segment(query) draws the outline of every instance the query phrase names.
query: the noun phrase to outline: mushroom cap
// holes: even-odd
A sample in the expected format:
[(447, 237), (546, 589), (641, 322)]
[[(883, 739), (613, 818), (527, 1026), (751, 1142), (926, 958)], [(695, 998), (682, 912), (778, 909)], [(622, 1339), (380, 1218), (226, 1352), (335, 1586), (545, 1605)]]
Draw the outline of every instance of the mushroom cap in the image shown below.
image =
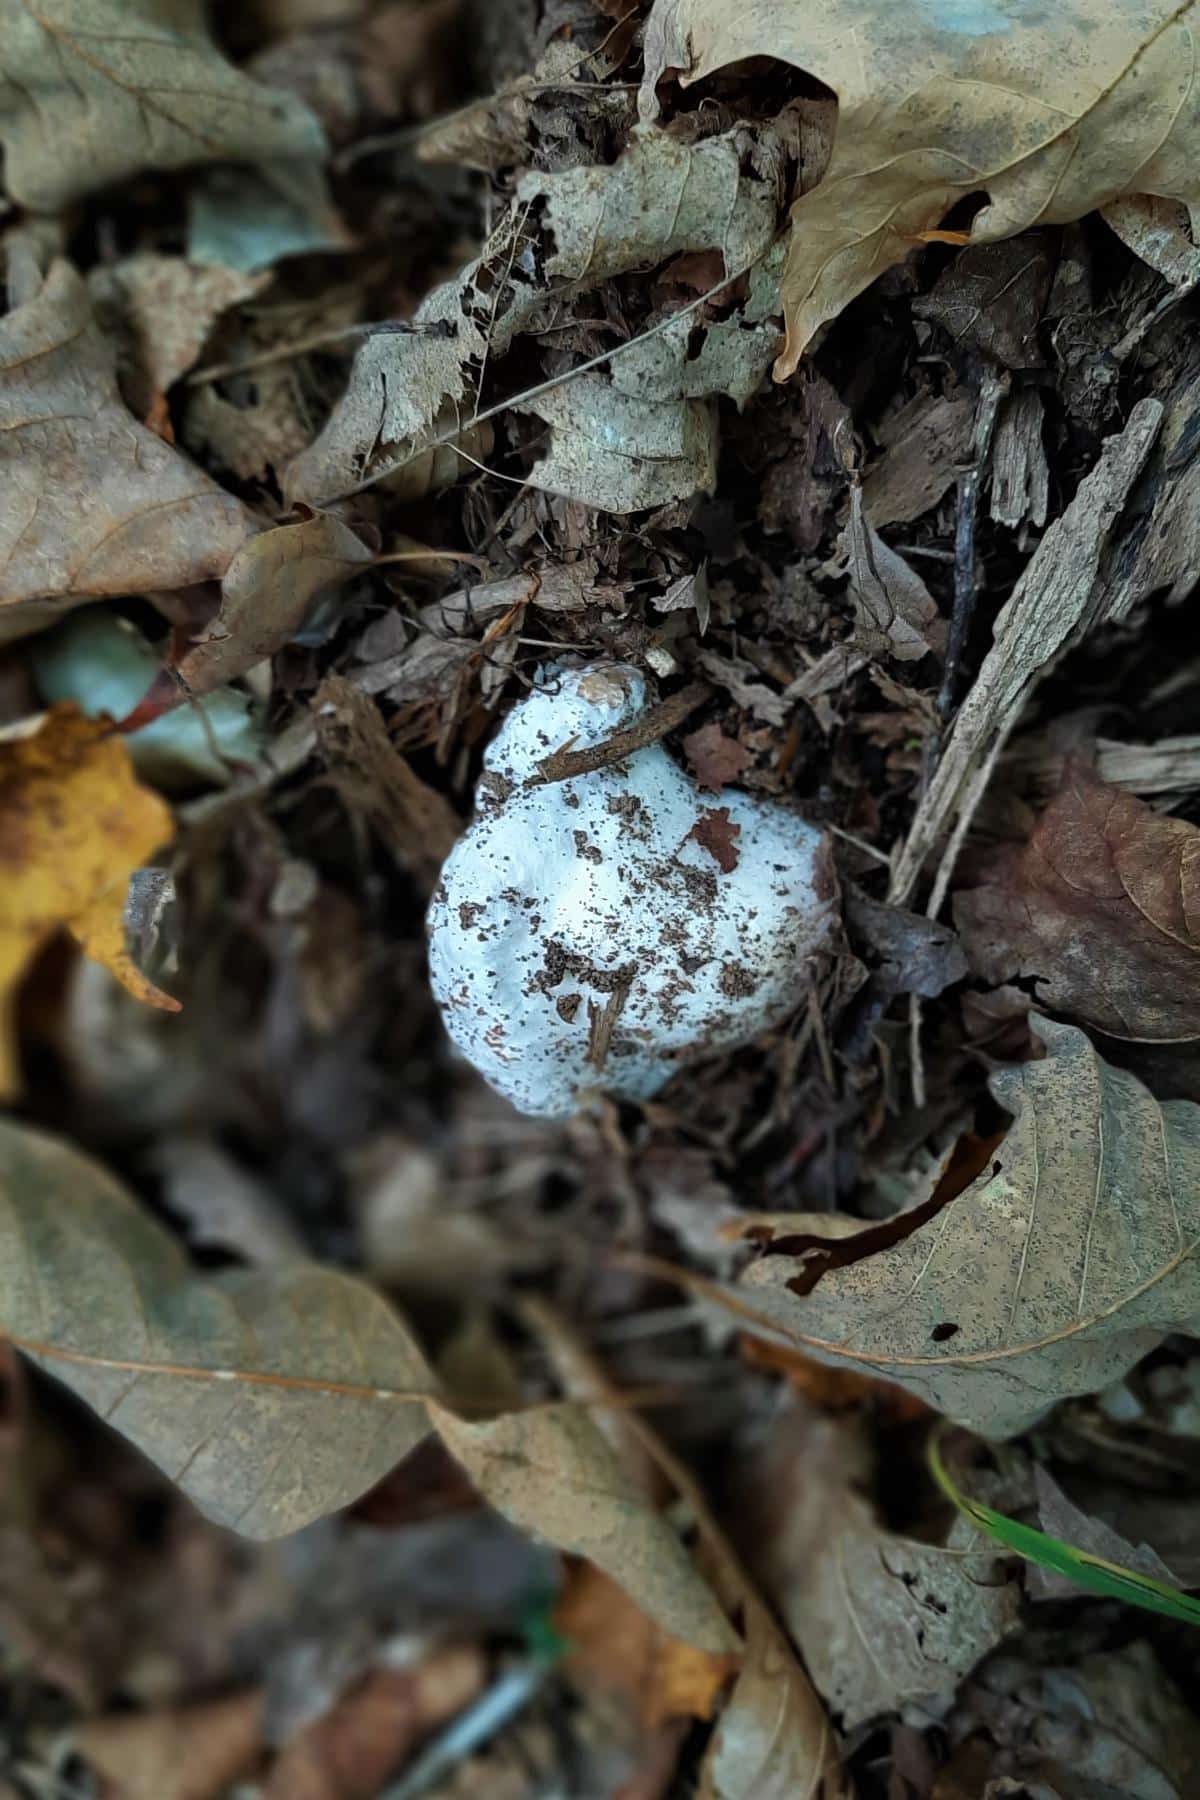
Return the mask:
[(610, 663), (539, 671), (539, 684), (511, 713), (485, 756), (474, 820), (445, 863), (428, 919), (432, 987), (451, 1038), (489, 1083), (524, 1113), (568, 1117), (591, 1088), (648, 1099), (689, 1061), (738, 1047), (790, 1013), (808, 992), (812, 954), (831, 945), (838, 919), (836, 880), (825, 836), (778, 802), (732, 790), (706, 796), (657, 742), (605, 768), (561, 781), (528, 785), (543, 758), (560, 747), (584, 748), (631, 724), (647, 705), (645, 680), (632, 666)]

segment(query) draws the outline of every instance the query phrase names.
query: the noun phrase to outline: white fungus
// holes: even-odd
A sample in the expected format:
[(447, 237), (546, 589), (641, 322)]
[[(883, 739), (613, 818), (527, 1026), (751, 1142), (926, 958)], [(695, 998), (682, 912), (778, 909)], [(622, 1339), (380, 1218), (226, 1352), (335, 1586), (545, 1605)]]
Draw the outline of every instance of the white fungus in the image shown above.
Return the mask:
[(564, 780), (543, 782), (538, 767), (554, 750), (592, 747), (632, 724), (648, 705), (644, 678), (634, 667), (610, 663), (541, 671), (538, 686), (514, 708), (486, 754), (475, 819), (446, 862), (429, 914), (431, 983), (452, 1040), (489, 1083), (526, 1114), (567, 1117), (589, 1088), (648, 1099), (690, 1060), (741, 1046), (794, 1009), (807, 995), (812, 954), (829, 945), (837, 925), (836, 884), (826, 838), (780, 803), (732, 790), (706, 795), (657, 742), (614, 764)]

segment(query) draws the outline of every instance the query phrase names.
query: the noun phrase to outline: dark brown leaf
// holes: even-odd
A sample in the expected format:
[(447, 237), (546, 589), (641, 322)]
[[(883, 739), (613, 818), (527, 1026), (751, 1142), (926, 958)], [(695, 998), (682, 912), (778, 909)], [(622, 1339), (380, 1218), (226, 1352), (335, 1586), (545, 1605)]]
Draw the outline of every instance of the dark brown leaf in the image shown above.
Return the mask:
[(738, 741), (727, 736), (715, 722), (710, 722), (683, 738), (683, 748), (699, 784), (703, 788), (718, 790), (738, 780), (755, 759)]
[(1184, 820), (1163, 816), (1130, 794), (1102, 782), (1089, 765), (1074, 759), (1066, 768), (1061, 789), (1042, 814), (1028, 843), (998, 855), (983, 883), (956, 895), (953, 912), (974, 971), (996, 985), (1022, 977), (1034, 981), (1040, 1003), (1117, 1037), (1163, 1041), (1200, 1037), (1200, 829)]
[(727, 807), (704, 810), (689, 835), (714, 858), (723, 873), (730, 873), (738, 866), (739, 850), (736, 841), (742, 827), (732, 821)]

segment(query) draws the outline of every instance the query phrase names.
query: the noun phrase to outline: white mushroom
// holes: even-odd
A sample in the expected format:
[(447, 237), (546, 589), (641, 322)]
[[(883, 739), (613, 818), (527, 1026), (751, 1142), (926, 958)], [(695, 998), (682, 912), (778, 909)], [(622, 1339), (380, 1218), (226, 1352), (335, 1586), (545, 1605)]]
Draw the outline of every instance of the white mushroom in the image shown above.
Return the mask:
[(475, 819), (449, 857), (428, 915), (432, 985), (451, 1038), (491, 1085), (527, 1114), (569, 1116), (589, 1088), (647, 1099), (687, 1062), (742, 1045), (793, 1010), (806, 996), (813, 953), (829, 945), (837, 925), (836, 886), (827, 839), (782, 804), (732, 790), (706, 796), (657, 742), (618, 762), (562, 781), (541, 781), (539, 765), (552, 751), (596, 745), (635, 720), (647, 707), (645, 680), (633, 667), (614, 663), (542, 670), (538, 686), (514, 708), (485, 756)]

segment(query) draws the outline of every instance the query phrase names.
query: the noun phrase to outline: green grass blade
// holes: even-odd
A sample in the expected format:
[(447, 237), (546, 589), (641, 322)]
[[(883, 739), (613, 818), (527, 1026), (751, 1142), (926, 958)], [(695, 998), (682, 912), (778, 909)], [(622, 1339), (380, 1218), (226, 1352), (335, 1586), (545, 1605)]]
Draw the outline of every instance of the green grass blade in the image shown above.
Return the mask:
[(1200, 1603), (1172, 1586), (1094, 1555), (1015, 1520), (963, 1494), (950, 1476), (941, 1454), (940, 1433), (935, 1431), (929, 1439), (928, 1458), (930, 1470), (944, 1494), (978, 1529), (1023, 1558), (1063, 1576), (1089, 1592), (1146, 1609), (1189, 1624), (1200, 1625)]

